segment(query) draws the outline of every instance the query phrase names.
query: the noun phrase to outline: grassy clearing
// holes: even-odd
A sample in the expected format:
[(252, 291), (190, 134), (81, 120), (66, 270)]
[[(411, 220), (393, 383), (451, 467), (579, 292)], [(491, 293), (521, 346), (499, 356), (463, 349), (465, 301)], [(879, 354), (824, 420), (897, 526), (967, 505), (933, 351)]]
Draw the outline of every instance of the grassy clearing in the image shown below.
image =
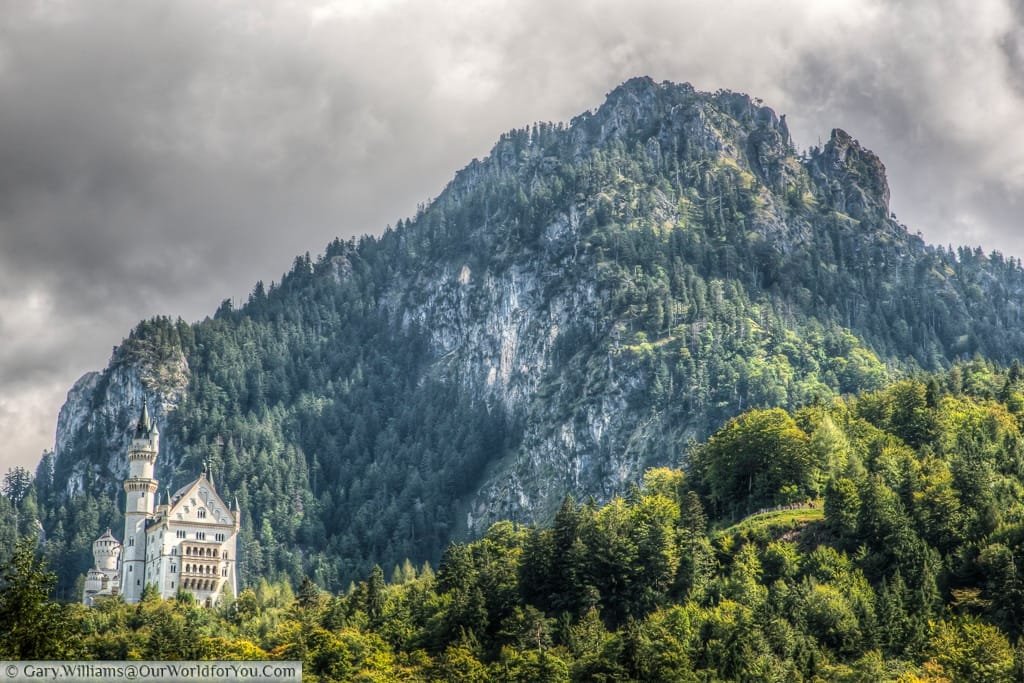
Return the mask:
[(752, 515), (735, 524), (713, 532), (711, 537), (718, 538), (729, 536), (746, 538), (752, 540), (764, 540), (777, 538), (791, 531), (797, 531), (812, 523), (824, 521), (823, 501), (816, 501), (814, 507), (808, 507), (771, 511)]

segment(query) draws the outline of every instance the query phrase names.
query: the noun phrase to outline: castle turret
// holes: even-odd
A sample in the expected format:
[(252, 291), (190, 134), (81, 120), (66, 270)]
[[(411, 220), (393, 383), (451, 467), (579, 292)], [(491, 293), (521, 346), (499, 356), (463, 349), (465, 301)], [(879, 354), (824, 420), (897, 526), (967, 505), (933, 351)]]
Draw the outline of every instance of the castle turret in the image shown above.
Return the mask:
[(145, 583), (146, 545), (146, 522), (154, 513), (158, 483), (154, 476), (155, 463), (159, 446), (159, 432), (155, 424), (151, 422), (145, 401), (128, 452), (129, 476), (124, 483), (126, 495), (124, 543), (122, 553), (121, 588), (126, 602), (133, 603), (140, 599)]
[(93, 546), (94, 565), (87, 573), (84, 587), (83, 602), (87, 605), (92, 605), (95, 597), (105, 595), (115, 595), (118, 591), (118, 562), (122, 548), (120, 544), (108, 528), (103, 535), (94, 541)]
[(118, 566), (118, 562), (121, 552), (121, 544), (112, 534), (110, 529), (108, 528), (103, 535), (94, 541), (93, 545), (94, 567), (106, 573), (114, 572)]

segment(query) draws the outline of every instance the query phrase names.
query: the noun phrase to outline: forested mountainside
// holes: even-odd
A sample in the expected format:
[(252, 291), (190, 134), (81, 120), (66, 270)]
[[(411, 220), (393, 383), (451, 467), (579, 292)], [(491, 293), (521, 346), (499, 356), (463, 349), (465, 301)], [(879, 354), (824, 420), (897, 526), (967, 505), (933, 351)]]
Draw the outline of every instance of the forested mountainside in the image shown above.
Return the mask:
[(376, 567), (342, 594), (326, 594), (307, 578), (295, 593), (288, 582), (261, 580), (214, 610), (203, 609), (186, 593), (165, 602), (151, 589), (137, 606), (113, 598), (92, 609), (46, 601), (48, 580), (33, 557), (34, 543), (28, 538), (0, 580), (0, 657), (18, 658), (303, 660), (304, 681), (645, 681), (804, 681), (932, 683), (1024, 681), (1024, 382), (1019, 363), (1004, 371), (977, 360), (939, 374), (894, 382), (881, 389), (794, 410), (754, 409), (735, 418), (693, 450), (690, 472), (658, 467), (645, 472), (641, 483), (602, 506), (566, 499), (548, 527), (497, 522), (477, 541), (449, 545), (436, 572), (406, 562), (387, 573)]
[(1024, 353), (1024, 274), (1017, 260), (977, 249), (930, 247), (890, 216), (883, 164), (842, 130), (804, 155), (794, 149), (784, 119), (744, 94), (697, 92), (693, 87), (638, 78), (615, 89), (600, 107), (565, 124), (539, 124), (503, 135), (486, 159), (469, 163), (433, 202), (378, 236), (331, 243), (321, 257), (301, 256), (278, 284), (257, 284), (245, 305), (223, 304), (213, 317), (192, 325), (162, 317), (141, 323), (115, 351), (106, 370), (81, 378), (60, 414), (55, 452), (42, 459), (32, 494), (64, 596), (90, 561), (89, 544), (107, 525), (120, 529), (118, 501), (128, 427), (145, 398), (164, 432), (157, 476), (172, 491), (210, 459), (218, 486), (242, 508), (243, 583), (263, 577), (308, 575), (335, 591), (377, 563), (436, 561), (447, 541), (481, 533), (496, 519), (527, 522), (552, 518), (567, 493), (603, 502), (624, 491), (650, 466), (680, 463), (689, 446), (749, 407), (813, 405), (840, 393), (874, 389), (907, 370), (944, 368), (957, 359), (978, 355), (1006, 363)]

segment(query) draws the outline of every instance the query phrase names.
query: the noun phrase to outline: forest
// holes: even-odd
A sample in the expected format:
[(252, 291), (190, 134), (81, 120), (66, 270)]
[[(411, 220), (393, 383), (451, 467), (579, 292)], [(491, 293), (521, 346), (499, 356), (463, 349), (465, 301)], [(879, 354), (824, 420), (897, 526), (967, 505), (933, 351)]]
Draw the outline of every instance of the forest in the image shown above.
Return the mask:
[(285, 574), (254, 580), (214, 610), (199, 608), (187, 592), (165, 602), (151, 592), (136, 606), (112, 598), (93, 609), (53, 599), (56, 578), (39, 543), (34, 482), (25, 472), (8, 472), (0, 505), (5, 554), (0, 599), (0, 657), (18, 659), (301, 659), (307, 681), (1012, 681), (1024, 679), (1024, 378), (1018, 363), (1005, 369), (978, 358), (938, 373), (916, 375), (846, 397), (832, 397), (797, 408), (758, 408), (742, 413), (680, 456), (681, 468), (649, 468), (639, 485), (603, 504), (566, 497), (550, 525), (498, 521), (478, 540), (448, 544), (436, 568), (407, 561), (373, 569), (342, 591), (325, 591), (310, 575), (293, 584)]

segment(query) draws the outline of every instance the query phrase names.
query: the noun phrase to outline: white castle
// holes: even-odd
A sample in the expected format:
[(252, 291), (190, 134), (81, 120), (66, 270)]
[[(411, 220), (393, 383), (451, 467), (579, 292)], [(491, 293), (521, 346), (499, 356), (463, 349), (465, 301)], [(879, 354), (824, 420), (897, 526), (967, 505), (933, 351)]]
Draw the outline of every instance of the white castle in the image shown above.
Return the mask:
[(163, 598), (173, 597), (181, 590), (191, 592), (203, 605), (212, 606), (227, 592), (237, 596), (237, 563), (236, 544), (240, 523), (240, 513), (236, 502), (230, 509), (222, 500), (205, 468), (198, 478), (167, 497), (164, 504), (156, 505), (158, 483), (154, 476), (154, 468), (159, 446), (159, 430), (150, 420), (145, 403), (128, 450), (129, 475), (124, 484), (126, 495), (124, 543), (118, 542), (109, 529), (93, 543), (94, 567), (87, 572), (82, 603), (91, 606), (98, 597), (120, 595), (129, 603), (138, 603), (146, 585), (153, 584)]

